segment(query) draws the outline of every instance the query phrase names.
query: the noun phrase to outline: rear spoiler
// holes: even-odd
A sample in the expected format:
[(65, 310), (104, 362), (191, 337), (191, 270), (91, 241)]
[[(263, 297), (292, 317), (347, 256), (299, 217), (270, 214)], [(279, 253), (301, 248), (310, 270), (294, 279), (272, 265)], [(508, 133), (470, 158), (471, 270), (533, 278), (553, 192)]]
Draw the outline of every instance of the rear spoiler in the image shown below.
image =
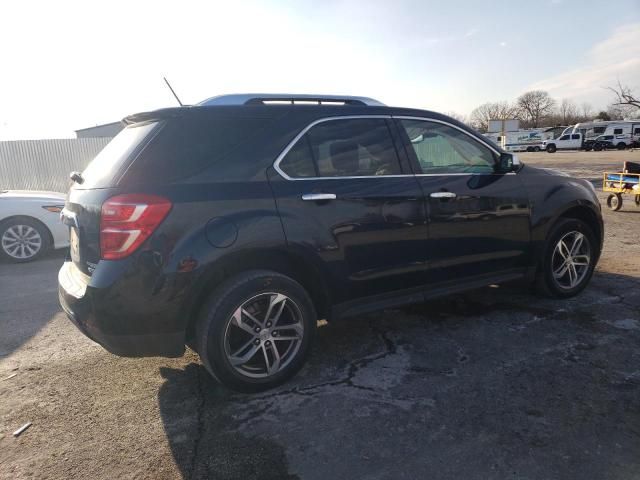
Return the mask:
[(130, 115), (122, 119), (122, 122), (126, 125), (141, 123), (178, 117), (184, 115), (185, 111), (192, 107), (174, 107), (172, 108), (166, 108), (148, 112), (143, 112)]

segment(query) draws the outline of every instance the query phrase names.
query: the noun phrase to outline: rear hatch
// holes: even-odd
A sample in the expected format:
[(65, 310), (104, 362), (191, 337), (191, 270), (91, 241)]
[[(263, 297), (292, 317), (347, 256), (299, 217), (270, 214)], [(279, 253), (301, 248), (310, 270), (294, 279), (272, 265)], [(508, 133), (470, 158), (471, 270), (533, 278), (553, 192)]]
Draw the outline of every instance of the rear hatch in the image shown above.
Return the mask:
[(100, 258), (100, 221), (102, 204), (110, 197), (118, 193), (118, 182), (132, 162), (161, 127), (162, 122), (148, 121), (127, 126), (96, 156), (82, 173), (82, 183), (75, 182), (71, 189), (63, 213), (63, 220), (70, 228), (70, 249), (71, 259), (78, 269), (87, 275), (91, 275)]

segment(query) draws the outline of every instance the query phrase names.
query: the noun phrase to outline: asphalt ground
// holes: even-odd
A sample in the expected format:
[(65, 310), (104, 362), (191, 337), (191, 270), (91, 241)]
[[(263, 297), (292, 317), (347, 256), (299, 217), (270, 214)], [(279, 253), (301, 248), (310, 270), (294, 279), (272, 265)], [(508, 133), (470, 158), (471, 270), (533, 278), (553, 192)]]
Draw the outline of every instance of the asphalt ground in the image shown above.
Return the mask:
[[(606, 237), (603, 254), (591, 284), (581, 296), (565, 301), (543, 299), (513, 285), (487, 288), (406, 308), (388, 310), (320, 327), (308, 365), (283, 387), (257, 395), (243, 395), (227, 391), (209, 377), (193, 351), (178, 359), (127, 359), (115, 357), (80, 334), (59, 310), (55, 276), (64, 256), (59, 251), (29, 265), (0, 264), (0, 478), (93, 479), (131, 478), (292, 479), (621, 479), (640, 478), (640, 209), (628, 201), (621, 212), (605, 211)], [(522, 154), (524, 162), (556, 169), (598, 182), (604, 169), (618, 169), (624, 159), (640, 161), (640, 151), (630, 152), (581, 152)], [(28, 421), (33, 424), (16, 439), (11, 433)]]

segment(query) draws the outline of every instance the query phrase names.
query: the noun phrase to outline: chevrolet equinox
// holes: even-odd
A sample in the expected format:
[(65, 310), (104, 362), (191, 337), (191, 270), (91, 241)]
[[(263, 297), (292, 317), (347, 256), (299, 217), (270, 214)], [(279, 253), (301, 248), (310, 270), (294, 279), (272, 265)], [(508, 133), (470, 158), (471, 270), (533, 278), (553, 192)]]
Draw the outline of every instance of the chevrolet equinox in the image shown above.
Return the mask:
[(70, 232), (70, 253), (59, 273), (59, 299), (70, 320), (86, 335), (112, 353), (123, 356), (181, 356), (187, 345), (194, 347), (208, 371), (227, 387), (248, 392), (263, 390), (284, 382), (301, 368), (310, 349), (318, 319), (331, 320), (518, 279), (534, 284), (540, 293), (561, 299), (579, 294), (589, 282), (602, 247), (603, 227), (599, 203), (591, 183), (524, 164), (461, 122), (431, 111), (389, 107), (365, 97), (255, 94), (214, 97), (199, 104), (132, 115), (124, 119), (126, 126), (82, 173), (72, 173), (73, 184), (61, 215)]

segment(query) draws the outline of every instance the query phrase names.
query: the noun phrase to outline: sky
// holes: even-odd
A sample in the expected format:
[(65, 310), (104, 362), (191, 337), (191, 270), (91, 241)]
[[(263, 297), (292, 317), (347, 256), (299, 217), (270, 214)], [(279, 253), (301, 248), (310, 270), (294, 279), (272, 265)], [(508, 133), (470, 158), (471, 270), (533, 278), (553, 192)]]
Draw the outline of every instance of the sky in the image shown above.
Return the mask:
[(344, 94), (370, 96), (390, 105), (413, 107), (468, 115), (476, 106), (489, 101), (511, 100), (529, 89), (546, 89), (554, 98), (590, 103), (594, 109), (604, 109), (613, 99), (612, 93), (604, 88), (620, 81), (640, 91), (640, 0), (616, 0), (615, 7), (602, 1), (579, 0), (441, 1), (424, 0), (364, 1), (188, 1), (34, 1), (0, 1), (0, 140), (74, 137), (74, 130), (118, 120), (129, 114), (177, 104), (161, 78), (166, 75), (185, 105), (224, 93), (269, 92)]

